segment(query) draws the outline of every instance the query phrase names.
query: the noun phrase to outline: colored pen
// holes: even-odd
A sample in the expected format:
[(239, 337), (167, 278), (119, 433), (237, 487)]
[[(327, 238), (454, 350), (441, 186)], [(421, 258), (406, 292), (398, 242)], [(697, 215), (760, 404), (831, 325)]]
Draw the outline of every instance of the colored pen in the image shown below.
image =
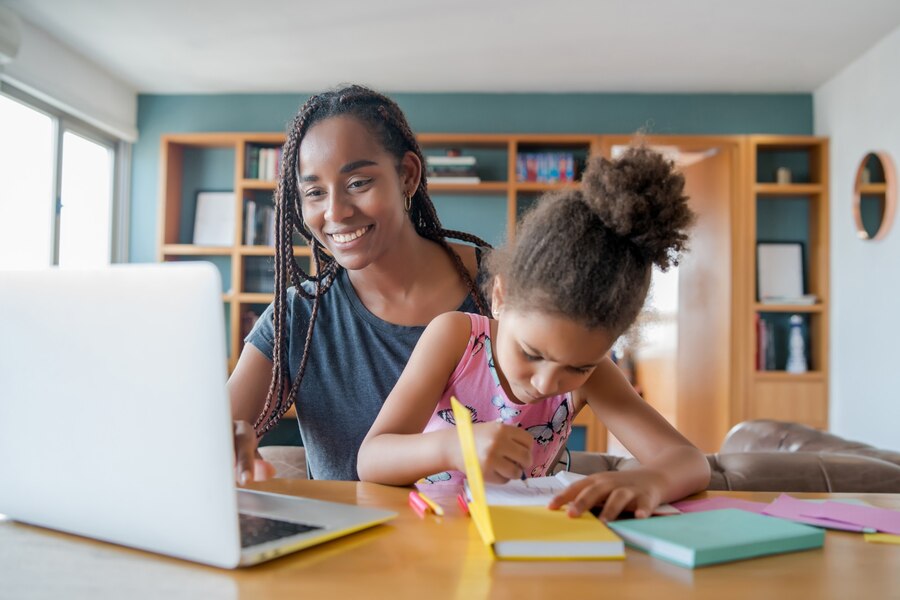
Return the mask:
[(469, 516), (469, 511), (468, 506), (463, 494), (457, 494), (457, 502), (460, 507), (462, 512), (465, 516)]
[(417, 495), (421, 498), (436, 515), (440, 516), (444, 516), (444, 511), (442, 507), (436, 502), (420, 491), (416, 491)]
[(408, 502), (410, 506), (420, 518), (424, 518), (429, 508), (422, 498), (414, 491), (411, 491), (408, 498)]
[[(530, 487), (527, 482), (527, 478), (524, 470), (523, 468), (520, 478), (524, 483), (525, 487)], [(505, 425), (505, 420), (501, 417), (495, 420), (495, 422), (500, 423), (504, 423)]]

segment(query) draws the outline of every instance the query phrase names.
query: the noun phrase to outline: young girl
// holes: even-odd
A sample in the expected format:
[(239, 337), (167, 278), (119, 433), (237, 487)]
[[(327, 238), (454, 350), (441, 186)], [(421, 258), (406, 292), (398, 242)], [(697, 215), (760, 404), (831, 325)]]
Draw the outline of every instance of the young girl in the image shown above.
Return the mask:
[(646, 297), (653, 264), (664, 270), (676, 262), (687, 241), (686, 229), (694, 218), (683, 195), (683, 177), (658, 154), (645, 148), (633, 148), (618, 160), (592, 159), (579, 189), (546, 196), (522, 222), (514, 243), (489, 255), (487, 262), (493, 318), (459, 312), (440, 315), (427, 327), (397, 383), (360, 448), (358, 468), (361, 479), (396, 485), (410, 484), (423, 477), (432, 482), (460, 480), (463, 463), (448, 399), (454, 395), (470, 409), (484, 479), (497, 482), (548, 474), (569, 435), (573, 418), (587, 405), (642, 464), (640, 469), (595, 474), (574, 484), (553, 501), (551, 508), (567, 504), (573, 517), (593, 505), (605, 504), (600, 518), (613, 519), (626, 509), (647, 517), (656, 506), (706, 488), (710, 471), (705, 457), (636, 394), (607, 354), (615, 340), (634, 322)]

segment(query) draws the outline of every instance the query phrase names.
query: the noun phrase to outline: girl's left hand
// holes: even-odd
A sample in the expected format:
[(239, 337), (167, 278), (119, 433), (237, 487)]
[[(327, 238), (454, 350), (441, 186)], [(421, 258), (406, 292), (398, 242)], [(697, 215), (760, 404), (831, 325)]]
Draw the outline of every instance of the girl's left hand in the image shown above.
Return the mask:
[(637, 518), (645, 518), (650, 516), (655, 508), (660, 505), (666, 481), (660, 472), (646, 468), (625, 471), (596, 473), (574, 483), (551, 500), (547, 508), (556, 509), (568, 504), (567, 514), (575, 518), (593, 506), (604, 505), (599, 518), (604, 521), (615, 520), (623, 510), (633, 511)]

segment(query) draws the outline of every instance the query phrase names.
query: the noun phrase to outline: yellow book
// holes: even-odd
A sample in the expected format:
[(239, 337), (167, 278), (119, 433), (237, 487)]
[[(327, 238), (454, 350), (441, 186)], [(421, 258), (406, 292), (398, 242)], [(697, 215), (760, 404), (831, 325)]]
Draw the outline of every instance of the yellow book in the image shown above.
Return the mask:
[(588, 513), (584, 513), (578, 518), (571, 518), (562, 510), (551, 511), (541, 506), (492, 506), (487, 503), (484, 482), (476, 451), (470, 412), (453, 397), (451, 401), (465, 464), (465, 469), (472, 499), (469, 505), (471, 515), (484, 543), (489, 546), (498, 559), (528, 560), (565, 559), (572, 560), (595, 559), (624, 559), (624, 543), (605, 524)]

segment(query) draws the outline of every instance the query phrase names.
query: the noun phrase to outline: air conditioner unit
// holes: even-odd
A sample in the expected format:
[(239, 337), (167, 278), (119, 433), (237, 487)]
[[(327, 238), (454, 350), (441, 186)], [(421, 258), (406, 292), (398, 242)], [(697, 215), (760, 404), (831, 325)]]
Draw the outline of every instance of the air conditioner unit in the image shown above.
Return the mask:
[(18, 53), (21, 41), (21, 34), (22, 26), (19, 17), (8, 8), (0, 6), (0, 65), (6, 64), (12, 61)]

